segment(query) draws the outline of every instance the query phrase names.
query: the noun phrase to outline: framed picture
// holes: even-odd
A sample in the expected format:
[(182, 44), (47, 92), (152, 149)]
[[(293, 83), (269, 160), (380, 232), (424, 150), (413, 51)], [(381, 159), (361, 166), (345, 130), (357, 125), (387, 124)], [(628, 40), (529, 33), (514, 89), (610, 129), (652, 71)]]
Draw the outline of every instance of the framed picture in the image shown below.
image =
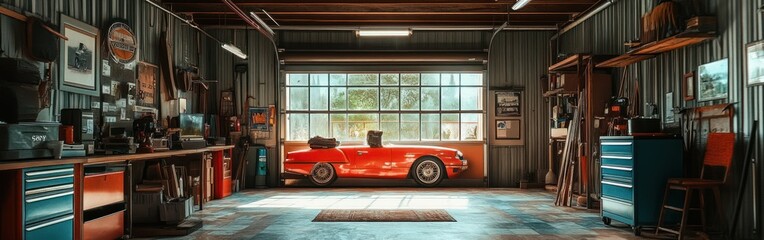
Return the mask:
[(697, 87), (698, 101), (708, 101), (728, 98), (729, 68), (728, 59), (724, 59), (718, 61), (705, 64), (698, 67), (697, 75)]
[(664, 110), (664, 122), (667, 123), (674, 123), (674, 115), (673, 110), (674, 106), (673, 101), (673, 92), (669, 92), (665, 94), (665, 98), (664, 105), (665, 103)]
[(59, 64), (60, 72), (58, 86), (60, 90), (70, 92), (94, 96), (99, 96), (100, 86), (97, 75), (97, 66), (99, 65), (96, 61), (99, 55), (99, 30), (95, 27), (62, 14), (60, 16), (61, 31), (69, 40), (61, 40), (60, 53), (61, 59)]
[(137, 105), (147, 107), (156, 107), (157, 103), (157, 91), (156, 87), (158, 82), (158, 76), (159, 70), (157, 66), (149, 63), (143, 62), (138, 62), (137, 81), (138, 86), (137, 93)]
[(248, 110), (248, 119), (250, 126), (250, 130), (255, 131), (269, 131), (268, 116), (268, 108), (254, 107), (250, 107)]
[(746, 46), (745, 65), (746, 71), (746, 76), (745, 76), (748, 86), (751, 86), (764, 84), (764, 41), (758, 41), (760, 42), (751, 43)]
[(695, 71), (684, 74), (682, 84), (683, 93), (683, 97), (685, 101), (690, 101), (695, 99)]
[(521, 116), (521, 92), (515, 91), (496, 91), (495, 94), (495, 116), (504, 117)]
[(504, 119), (502, 120), (496, 120), (496, 139), (505, 140), (521, 140), (521, 127), (520, 129), (521, 119)]

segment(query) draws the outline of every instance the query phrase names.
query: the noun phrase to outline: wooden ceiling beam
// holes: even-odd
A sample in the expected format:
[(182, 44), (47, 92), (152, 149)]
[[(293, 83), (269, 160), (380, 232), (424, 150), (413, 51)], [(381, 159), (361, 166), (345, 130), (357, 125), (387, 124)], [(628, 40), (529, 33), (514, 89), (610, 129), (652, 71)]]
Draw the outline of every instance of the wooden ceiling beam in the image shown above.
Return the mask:
[[(454, 16), (465, 15), (507, 15), (507, 12), (269, 12), (267, 13), (273, 16), (307, 15), (450, 15)], [(513, 12), (509, 15), (571, 15), (581, 13), (576, 11), (570, 11), (566, 12)], [(197, 12), (184, 12), (185, 14), (200, 15), (234, 15), (234, 13), (228, 12), (210, 12), (201, 11)], [(257, 11), (256, 14), (265, 16), (264, 12)]]

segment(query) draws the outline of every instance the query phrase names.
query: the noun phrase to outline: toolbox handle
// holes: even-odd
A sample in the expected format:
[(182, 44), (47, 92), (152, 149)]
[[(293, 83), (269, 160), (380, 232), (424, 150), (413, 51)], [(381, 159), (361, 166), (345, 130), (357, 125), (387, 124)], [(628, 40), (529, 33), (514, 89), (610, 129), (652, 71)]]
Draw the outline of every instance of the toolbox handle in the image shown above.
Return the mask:
[(27, 203), (31, 203), (46, 200), (61, 197), (71, 195), (75, 194), (74, 193), (74, 191), (68, 191), (70, 192), (66, 192), (52, 195), (35, 198), (29, 199), (26, 200)]
[(73, 215), (68, 215), (68, 216), (48, 222), (30, 227), (26, 228), (26, 231), (33, 231), (42, 228), (57, 224), (63, 222), (74, 219), (73, 218)]
[(31, 177), (41, 175), (45, 175), (57, 173), (67, 173), (72, 172), (75, 170), (71, 168), (67, 168), (65, 169), (57, 169), (53, 170), (41, 171), (29, 172), (25, 173), (25, 175)]

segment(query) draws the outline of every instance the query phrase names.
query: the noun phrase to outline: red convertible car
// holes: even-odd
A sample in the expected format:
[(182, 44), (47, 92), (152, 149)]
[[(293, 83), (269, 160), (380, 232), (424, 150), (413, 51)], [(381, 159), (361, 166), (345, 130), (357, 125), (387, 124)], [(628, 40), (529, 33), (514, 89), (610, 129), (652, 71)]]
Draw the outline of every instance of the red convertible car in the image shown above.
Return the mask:
[(323, 149), (317, 148), (288, 152), (284, 164), (285, 172), (305, 176), (318, 186), (327, 186), (334, 182), (338, 177), (345, 178), (377, 178), (400, 179), (413, 178), (420, 186), (432, 187), (440, 183), (442, 179), (455, 177), (467, 169), (469, 165), (460, 151), (448, 148), (424, 146), (403, 146), (389, 145), (385, 146), (372, 144), (372, 146), (343, 146)]

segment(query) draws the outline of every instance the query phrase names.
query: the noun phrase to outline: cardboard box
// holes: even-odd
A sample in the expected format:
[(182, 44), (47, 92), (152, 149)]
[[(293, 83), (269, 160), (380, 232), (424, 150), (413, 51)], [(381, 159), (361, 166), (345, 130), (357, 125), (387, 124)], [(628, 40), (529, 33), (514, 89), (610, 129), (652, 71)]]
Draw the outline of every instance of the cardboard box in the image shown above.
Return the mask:
[(561, 74), (559, 78), (558, 79), (558, 88), (561, 88), (565, 90), (565, 91), (569, 91), (578, 92), (578, 89), (580, 82), (579, 76), (576, 74)]
[(182, 199), (177, 199), (176, 201), (164, 203), (159, 207), (159, 219), (163, 222), (172, 223), (176, 223), (181, 222), (193, 213), (194, 202), (193, 197)]
[(158, 223), (160, 219), (159, 213), (160, 205), (162, 205), (163, 200), (163, 196), (161, 191), (154, 192), (134, 192), (133, 196), (132, 213), (132, 219), (134, 223)]

